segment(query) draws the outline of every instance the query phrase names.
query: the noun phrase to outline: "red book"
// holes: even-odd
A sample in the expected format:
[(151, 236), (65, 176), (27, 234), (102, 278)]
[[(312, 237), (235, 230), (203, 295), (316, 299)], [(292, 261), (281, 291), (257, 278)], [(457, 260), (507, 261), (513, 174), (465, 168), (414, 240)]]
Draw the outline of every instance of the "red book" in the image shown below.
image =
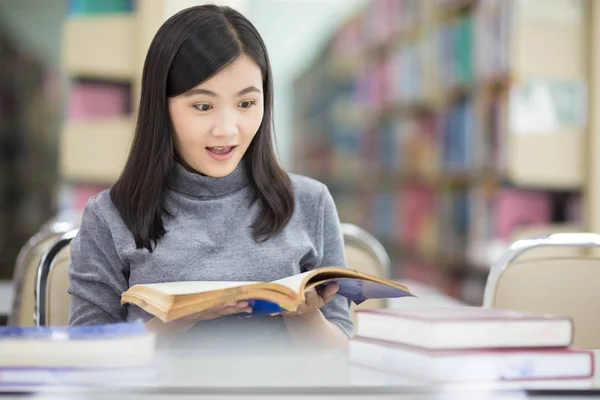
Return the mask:
[(429, 349), (469, 349), (566, 347), (573, 342), (573, 323), (570, 318), (543, 314), (541, 315), (515, 311), (478, 307), (439, 307), (408, 309), (389, 309), (357, 310), (357, 321), (356, 336)]

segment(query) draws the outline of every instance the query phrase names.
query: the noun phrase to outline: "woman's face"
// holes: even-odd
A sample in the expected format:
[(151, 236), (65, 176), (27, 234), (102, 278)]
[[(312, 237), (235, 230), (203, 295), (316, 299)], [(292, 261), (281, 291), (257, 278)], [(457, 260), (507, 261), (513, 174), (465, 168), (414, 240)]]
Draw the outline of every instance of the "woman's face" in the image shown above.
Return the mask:
[(261, 124), (264, 112), (261, 69), (250, 58), (243, 55), (218, 74), (181, 95), (169, 99), (169, 111), (174, 130), (175, 149), (187, 166), (202, 174), (213, 177), (223, 177), (233, 172), (247, 150)]

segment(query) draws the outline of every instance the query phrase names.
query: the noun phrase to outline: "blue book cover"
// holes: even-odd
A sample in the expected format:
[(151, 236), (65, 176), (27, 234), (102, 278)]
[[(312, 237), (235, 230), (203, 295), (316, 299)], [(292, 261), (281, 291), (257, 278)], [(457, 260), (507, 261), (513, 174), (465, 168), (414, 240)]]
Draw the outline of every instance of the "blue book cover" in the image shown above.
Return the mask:
[[(338, 294), (348, 299), (352, 302), (358, 305), (371, 298), (387, 298), (414, 297), (414, 295), (399, 288), (375, 282), (351, 278), (340, 278), (328, 283), (336, 282), (339, 286)], [(287, 311), (282, 308), (276, 303), (260, 299), (254, 299), (249, 301), (252, 311), (248, 316), (279, 313)], [(321, 289), (319, 286), (317, 290)]]
[(92, 340), (100, 338), (104, 339), (111, 338), (119, 338), (125, 336), (143, 334), (147, 332), (144, 324), (140, 319), (139, 321), (97, 325), (73, 326), (27, 326), (23, 327), (19, 326), (4, 326), (0, 327), (0, 340), (7, 339), (24, 339), (57, 340)]
[(115, 385), (144, 383), (147, 384), (154, 382), (160, 378), (159, 369), (153, 365), (138, 367), (118, 367), (114, 368), (98, 367), (0, 367), (0, 386), (36, 386), (97, 385), (110, 386)]

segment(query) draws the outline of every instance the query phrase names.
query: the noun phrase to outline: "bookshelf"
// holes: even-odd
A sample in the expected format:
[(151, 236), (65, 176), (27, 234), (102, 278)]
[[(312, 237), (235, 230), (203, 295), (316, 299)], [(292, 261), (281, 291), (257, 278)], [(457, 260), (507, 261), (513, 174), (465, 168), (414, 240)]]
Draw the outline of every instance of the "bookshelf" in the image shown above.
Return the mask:
[(568, 228), (584, 230), (582, 201), (586, 186), (587, 103), (588, 61), (586, 57), (589, 1), (537, 0), (526, 1), (510, 0), (379, 0), (371, 2), (337, 29), (312, 65), (296, 77), (295, 87), (294, 170), (325, 182), (331, 189), (343, 221), (358, 224), (378, 236), (392, 256), (396, 278), (414, 279), (438, 286), (451, 295), (473, 304), (480, 304), (489, 266), (513, 239), (526, 228), (541, 231)]
[(59, 146), (60, 150), (59, 169), (62, 181), (59, 196), (59, 211), (68, 210), (81, 211), (89, 197), (110, 186), (118, 178), (126, 159), (134, 128), (143, 64), (147, 49), (155, 32), (166, 17), (164, 0), (71, 0), (62, 31), (62, 67), (70, 82)]
[(70, 0), (68, 12), (63, 25), (61, 63), (70, 83), (65, 116), (59, 143), (60, 152), (59, 169), (62, 181), (58, 196), (58, 210), (81, 211), (89, 197), (110, 186), (116, 181), (125, 163), (135, 126), (135, 120), (141, 89), (142, 70), (148, 47), (160, 25), (175, 13), (185, 8), (206, 3), (231, 4), (242, 9), (246, 0)]

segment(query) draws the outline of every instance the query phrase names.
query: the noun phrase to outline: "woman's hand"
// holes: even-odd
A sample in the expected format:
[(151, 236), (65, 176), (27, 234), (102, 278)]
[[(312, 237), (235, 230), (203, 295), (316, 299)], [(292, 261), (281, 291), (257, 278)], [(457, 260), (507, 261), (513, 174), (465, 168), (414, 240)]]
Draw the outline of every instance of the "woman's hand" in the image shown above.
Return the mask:
[(308, 290), (305, 294), (305, 301), (298, 308), (295, 312), (291, 312), (283, 313), (284, 321), (289, 332), (294, 342), (298, 345), (313, 348), (319, 347), (330, 348), (347, 349), (348, 339), (341, 329), (333, 323), (327, 320), (320, 310), (324, 305), (331, 301), (339, 289), (338, 283), (330, 283), (322, 289), (318, 291), (314, 289)]
[(243, 301), (235, 302), (235, 301), (223, 305), (181, 318), (182, 320), (194, 323), (205, 320), (210, 320), (229, 315), (241, 313), (251, 313), (252, 309), (249, 305), (248, 301)]
[(303, 315), (318, 310), (330, 301), (331, 301), (339, 289), (339, 285), (336, 283), (328, 283), (323, 289), (318, 291), (314, 287), (305, 292), (305, 301), (298, 308), (295, 312), (289, 312), (282, 314), (285, 315), (294, 316)]
[(240, 301), (238, 302), (233, 302), (197, 313), (166, 323), (156, 318), (151, 319), (145, 323), (147, 329), (158, 334), (173, 334), (182, 333), (188, 330), (198, 322), (205, 320), (210, 320), (229, 315), (241, 313), (251, 313), (253, 309), (249, 306), (248, 301)]

